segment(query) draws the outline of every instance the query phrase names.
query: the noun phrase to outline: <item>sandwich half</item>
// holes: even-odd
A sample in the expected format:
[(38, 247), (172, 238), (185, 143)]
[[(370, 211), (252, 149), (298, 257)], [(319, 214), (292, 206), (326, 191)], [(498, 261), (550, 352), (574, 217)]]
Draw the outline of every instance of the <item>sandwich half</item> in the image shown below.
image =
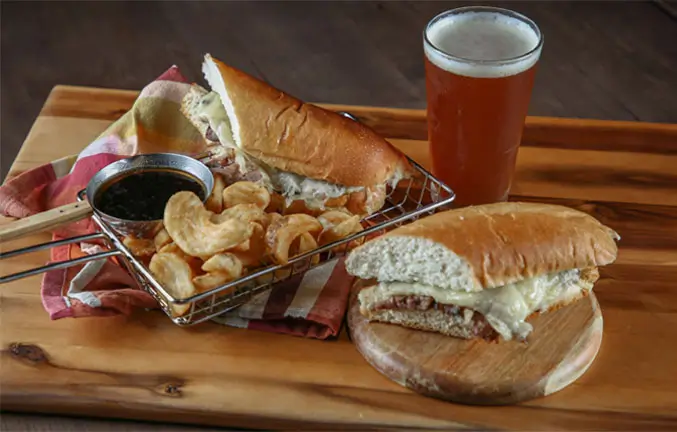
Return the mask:
[(224, 153), (222, 172), (228, 182), (247, 180), (260, 182), (279, 198), (283, 209), (300, 209), (310, 212), (331, 209), (346, 209), (354, 214), (368, 215), (382, 207), (386, 194), (386, 184), (395, 185), (401, 180), (413, 176), (414, 172), (404, 155), (368, 127), (336, 113), (301, 101), (245, 73), (227, 65), (207, 54), (203, 63), (203, 73), (212, 91), (194, 84), (182, 101), (182, 112), (200, 131), (210, 145), (219, 145)]
[(380, 321), (465, 339), (506, 340), (525, 340), (532, 330), (529, 317), (568, 305), (587, 295), (599, 277), (598, 268), (616, 260), (618, 233), (587, 214), (564, 206), (526, 203), (497, 203), (440, 212), (393, 230), (352, 250), (346, 261), (347, 272), (362, 279), (374, 281), (373, 285), (359, 291), (358, 298), (361, 313), (371, 321)]

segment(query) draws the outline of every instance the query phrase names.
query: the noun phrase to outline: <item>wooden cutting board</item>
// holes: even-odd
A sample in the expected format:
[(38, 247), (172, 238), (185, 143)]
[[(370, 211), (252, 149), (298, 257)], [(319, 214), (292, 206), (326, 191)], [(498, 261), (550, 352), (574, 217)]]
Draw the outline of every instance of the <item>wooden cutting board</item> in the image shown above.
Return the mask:
[[(225, 327), (209, 323), (189, 329), (178, 328), (160, 313), (140, 311), (130, 317), (49, 320), (40, 303), (40, 276), (0, 286), (0, 401), (3, 410), (113, 417), (247, 427), (324, 430), (341, 428), (366, 429), (383, 428), (561, 430), (604, 429), (677, 430), (677, 135), (676, 125), (543, 118), (528, 118), (519, 158), (513, 199), (564, 204), (590, 213), (622, 233), (618, 262), (603, 269), (595, 290), (604, 318), (604, 336), (598, 356), (586, 373), (572, 385), (550, 396), (501, 408), (460, 405), (422, 396), (387, 379), (369, 365), (344, 333), (335, 341), (318, 341)], [(57, 86), (52, 92), (12, 167), (11, 176), (78, 151), (130, 107), (137, 92)], [(380, 108), (332, 106), (352, 112), (425, 166), (428, 162), (424, 111)], [(1, 262), (3, 274), (42, 265), (48, 258), (47, 251)], [(40, 235), (7, 244), (8, 248), (49, 240), (49, 236)]]
[(468, 341), (383, 323), (369, 322), (359, 311), (359, 302), (356, 295), (365, 283), (358, 280), (350, 300), (347, 320), (352, 340), (359, 351), (374, 368), (393, 381), (424, 395), (460, 403), (480, 405), (497, 405), (512, 404), (555, 393), (576, 381), (590, 366), (597, 355), (602, 342), (603, 320), (597, 299), (594, 294), (574, 304), (529, 320), (534, 328), (526, 343), (514, 341), (495, 343), (480, 341)]

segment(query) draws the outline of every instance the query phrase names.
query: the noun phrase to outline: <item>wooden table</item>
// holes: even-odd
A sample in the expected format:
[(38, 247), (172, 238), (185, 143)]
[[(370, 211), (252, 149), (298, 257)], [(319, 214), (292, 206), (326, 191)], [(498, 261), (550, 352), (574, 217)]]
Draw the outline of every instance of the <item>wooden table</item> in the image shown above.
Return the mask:
[[(512, 199), (561, 203), (589, 212), (622, 234), (618, 262), (602, 270), (602, 278), (595, 288), (604, 315), (605, 331), (601, 352), (592, 367), (580, 380), (560, 393), (516, 406), (489, 408), (455, 405), (418, 396), (382, 377), (362, 359), (343, 332), (337, 341), (318, 341), (223, 327), (211, 324), (182, 330), (160, 313), (140, 312), (131, 317), (50, 321), (39, 300), (39, 276), (1, 286), (2, 352), (0, 367), (2, 409), (8, 410), (248, 427), (309, 429), (386, 427), (447, 429), (457, 427), (548, 430), (555, 429), (677, 429), (677, 211), (677, 125), (542, 118), (528, 118)], [(133, 104), (136, 92), (58, 86), (53, 90), (12, 167), (11, 175), (78, 151)], [(354, 113), (424, 165), (428, 162), (424, 111), (332, 106)], [(3, 262), (3, 274), (44, 264), (46, 252)], [(34, 361), (11, 354), (13, 343), (35, 345), (47, 355), (46, 361)], [(8, 244), (12, 247), (48, 240), (45, 234)]]

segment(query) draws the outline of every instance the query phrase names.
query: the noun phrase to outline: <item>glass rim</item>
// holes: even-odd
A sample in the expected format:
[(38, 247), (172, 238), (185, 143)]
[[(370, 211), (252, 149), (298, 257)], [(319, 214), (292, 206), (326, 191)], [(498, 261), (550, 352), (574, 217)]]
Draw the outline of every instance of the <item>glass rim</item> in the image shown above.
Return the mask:
[[(542, 48), (544, 40), (543, 34), (537, 24), (532, 20), (526, 16), (518, 12), (508, 9), (490, 6), (465, 6), (444, 11), (433, 17), (426, 25), (423, 32), (424, 43), (430, 47), (434, 52), (448, 59), (468, 64), (499, 65), (519, 62), (535, 54)], [(523, 54), (516, 56), (501, 59), (479, 60), (466, 58), (448, 53), (432, 43), (428, 36), (429, 31), (434, 24), (441, 19), (451, 15), (457, 15), (466, 12), (493, 12), (505, 15), (520, 20), (529, 26), (536, 34), (538, 38), (538, 42), (532, 49)]]

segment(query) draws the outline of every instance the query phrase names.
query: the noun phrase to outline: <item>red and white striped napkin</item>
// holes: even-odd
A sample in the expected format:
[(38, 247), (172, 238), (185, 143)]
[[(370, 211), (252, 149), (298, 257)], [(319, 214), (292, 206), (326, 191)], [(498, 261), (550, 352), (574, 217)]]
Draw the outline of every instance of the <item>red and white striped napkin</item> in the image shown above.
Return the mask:
[[(186, 154), (196, 154), (205, 150), (205, 143), (201, 136), (179, 111), (180, 100), (191, 86), (177, 68), (173, 67), (143, 89), (132, 108), (78, 155), (70, 156), (25, 172), (8, 180), (0, 189), (0, 213), (13, 217), (24, 217), (75, 201), (77, 192), (85, 187), (93, 175), (107, 165), (129, 155), (162, 151)], [(241, 307), (213, 320), (224, 325), (323, 339), (338, 335), (345, 312), (352, 279), (345, 271), (342, 260), (334, 260), (280, 284), (273, 289), (260, 294)], [(151, 295), (140, 289), (114, 258), (46, 273), (43, 278), (41, 290), (43, 304), (52, 319), (109, 316), (123, 314), (128, 315), (136, 308), (158, 308), (157, 304)], [(61, 261), (97, 252), (101, 246), (89, 244), (73, 244), (51, 249), (51, 262)], [(95, 228), (91, 220), (87, 219), (56, 230), (53, 234), (54, 240), (92, 232)]]

